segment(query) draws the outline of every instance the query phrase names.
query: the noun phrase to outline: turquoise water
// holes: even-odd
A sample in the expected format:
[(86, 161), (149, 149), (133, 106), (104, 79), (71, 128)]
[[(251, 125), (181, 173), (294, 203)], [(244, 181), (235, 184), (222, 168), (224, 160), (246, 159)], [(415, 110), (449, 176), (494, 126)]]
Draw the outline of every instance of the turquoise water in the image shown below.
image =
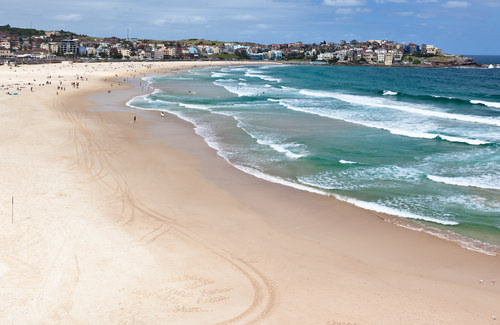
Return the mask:
[(176, 75), (154, 77), (147, 79), (156, 90), (151, 94), (134, 98), (129, 103), (131, 107), (167, 111), (193, 123), (198, 134), (226, 160), (241, 170), (267, 180), (306, 190), (330, 195), (368, 209), (418, 221), (424, 225), (448, 231), (495, 245), (500, 245), (500, 69), (445, 68), (441, 69), (325, 66), (269, 66), (224, 67), (189, 71)]

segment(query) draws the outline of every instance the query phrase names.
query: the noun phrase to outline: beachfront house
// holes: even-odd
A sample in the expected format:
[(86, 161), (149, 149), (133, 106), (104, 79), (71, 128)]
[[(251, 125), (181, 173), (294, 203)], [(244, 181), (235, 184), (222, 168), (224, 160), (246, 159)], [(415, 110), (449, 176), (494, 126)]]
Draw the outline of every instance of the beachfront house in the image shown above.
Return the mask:
[(412, 55), (417, 54), (415, 53), (420, 52), (420, 46), (416, 44), (412, 43), (411, 43), (406, 46), (406, 53)]
[(384, 57), (384, 65), (389, 66), (393, 64), (394, 56), (394, 54), (392, 50), (389, 51), (388, 50)]
[(66, 39), (59, 43), (59, 49), (62, 54), (67, 55), (77, 54), (77, 45), (76, 40)]
[(49, 51), (52, 53), (57, 53), (59, 50), (59, 42), (49, 42)]
[(324, 52), (326, 53), (321, 53), (317, 56), (317, 60), (320, 61), (330, 61), (334, 59), (334, 53), (332, 52)]
[(392, 50), (393, 56), (393, 61), (396, 62), (401, 62), (401, 61), (403, 57), (403, 52), (399, 50)]
[(9, 48), (1, 47), (0, 48), (0, 57), (7, 57), (11, 56), (11, 50)]
[(11, 46), (10, 43), (9, 39), (0, 39), (0, 46), (1, 48), (10, 49)]
[(383, 49), (376, 49), (375, 52), (377, 56), (377, 63), (384, 63), (385, 61), (385, 55), (387, 54), (387, 50)]
[(283, 54), (281, 50), (272, 50), (268, 52), (269, 59), (276, 60), (278, 60), (282, 58)]

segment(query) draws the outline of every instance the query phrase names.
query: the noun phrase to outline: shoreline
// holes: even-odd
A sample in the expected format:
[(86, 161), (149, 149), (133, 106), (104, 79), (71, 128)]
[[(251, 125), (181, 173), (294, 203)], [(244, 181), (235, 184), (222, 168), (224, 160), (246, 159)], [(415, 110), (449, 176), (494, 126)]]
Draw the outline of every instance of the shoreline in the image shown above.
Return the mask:
[[(129, 123), (135, 112), (122, 106), (137, 89), (107, 92), (107, 83), (97, 82), (84, 91), (68, 93), (54, 102), (54, 94), (44, 102), (38, 100), (40, 112), (30, 116), (34, 102), (0, 101), (14, 107), (5, 113), (10, 122), (6, 139), (20, 139), (9, 147), (9, 140), (2, 144), (9, 157), (3, 159), (4, 198), (6, 188), (14, 187), (21, 204), (13, 227), (4, 220), (1, 225), (4, 233), (1, 243), (0, 280), (6, 298), (0, 318), (35, 323), (47, 321), (84, 322), (201, 323), (348, 323), (491, 323), (492, 315), (499, 314), (500, 287), (493, 281), (500, 271), (500, 259), (467, 250), (432, 236), (395, 226), (380, 219), (374, 214), (340, 201), (266, 182), (228, 166), (193, 130), (191, 125), (168, 114), (162, 119), (157, 112), (141, 112), (136, 123)], [(27, 149), (35, 159), (28, 165), (25, 153)], [(88, 103), (88, 95), (98, 97), (98, 103)], [(31, 266), (28, 270), (16, 265), (17, 260)], [(8, 248), (21, 241), (19, 250)], [(26, 165), (21, 171), (13, 174), (13, 169)], [(7, 214), (6, 204), (2, 204), (2, 213)], [(27, 133), (16, 133), (22, 126)], [(46, 138), (36, 139), (41, 131)], [(27, 205), (30, 197), (38, 198)]]
[[(346, 203), (358, 209), (364, 210), (368, 213), (381, 219), (388, 223), (418, 232), (422, 232), (435, 237), (455, 244), (465, 249), (484, 254), (494, 256), (500, 256), (500, 246), (477, 239), (468, 237), (455, 232), (451, 230), (440, 229), (432, 226), (432, 222), (439, 222), (426, 219), (415, 219), (372, 209), (363, 206), (363, 201), (348, 197), (342, 197), (326, 191), (305, 185), (295, 183), (281, 179), (272, 175), (264, 174), (250, 168), (234, 165), (224, 157), (218, 154), (218, 149), (206, 141), (203, 136), (196, 132), (196, 124), (172, 113), (165, 111), (165, 112), (186, 123), (193, 133), (200, 137), (205, 144), (213, 151), (213, 154), (218, 156), (224, 160), (230, 167), (260, 180), (266, 183), (271, 183), (302, 192), (306, 192), (327, 197), (336, 201)], [(134, 98), (130, 98), (125, 105), (129, 108), (135, 109), (139, 112), (146, 111), (160, 112), (159, 110), (153, 109), (143, 109), (127, 104)], [(237, 191), (237, 188), (233, 188), (229, 191)], [(195, 155), (196, 153), (190, 152), (189, 155)], [(154, 92), (157, 89), (152, 86)], [(201, 156), (197, 159), (203, 160)]]

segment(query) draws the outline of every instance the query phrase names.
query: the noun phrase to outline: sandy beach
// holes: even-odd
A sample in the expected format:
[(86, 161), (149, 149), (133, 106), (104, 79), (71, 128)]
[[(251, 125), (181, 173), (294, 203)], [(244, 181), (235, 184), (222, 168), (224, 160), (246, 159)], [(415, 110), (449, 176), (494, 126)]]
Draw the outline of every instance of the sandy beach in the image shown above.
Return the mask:
[(168, 114), (162, 118), (158, 112), (137, 111), (124, 105), (131, 97), (148, 92), (139, 82), (142, 76), (174, 70), (238, 63), (234, 62), (189, 62), (127, 63), (113, 63), (0, 66), (1, 157), (0, 162), (0, 323), (5, 324), (419, 324), (496, 324), (500, 315), (500, 258), (465, 249), (456, 244), (425, 233), (394, 225), (372, 212), (326, 197), (267, 182), (241, 172), (222, 159), (194, 133), (192, 125)]

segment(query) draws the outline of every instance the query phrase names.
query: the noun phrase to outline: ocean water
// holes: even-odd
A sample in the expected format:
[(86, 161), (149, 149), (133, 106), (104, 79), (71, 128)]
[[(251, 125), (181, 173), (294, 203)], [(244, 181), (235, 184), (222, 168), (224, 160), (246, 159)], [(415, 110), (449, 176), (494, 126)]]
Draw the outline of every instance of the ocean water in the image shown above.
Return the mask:
[(227, 161), (241, 170), (266, 180), (325, 195), (330, 195), (364, 208), (416, 221), (429, 231), (456, 241), (469, 248), (489, 252), (497, 251), (500, 244), (500, 69), (460, 68), (417, 68), (266, 65), (256, 66), (223, 67), (188, 71), (177, 74), (146, 78), (155, 92), (131, 99), (127, 105), (140, 109), (166, 111), (194, 124), (197, 133)]
[(500, 55), (465, 55), (466, 57), (470, 57), (475, 59), (478, 64), (485, 65), (491, 65), (489, 64), (496, 65), (500, 65)]

